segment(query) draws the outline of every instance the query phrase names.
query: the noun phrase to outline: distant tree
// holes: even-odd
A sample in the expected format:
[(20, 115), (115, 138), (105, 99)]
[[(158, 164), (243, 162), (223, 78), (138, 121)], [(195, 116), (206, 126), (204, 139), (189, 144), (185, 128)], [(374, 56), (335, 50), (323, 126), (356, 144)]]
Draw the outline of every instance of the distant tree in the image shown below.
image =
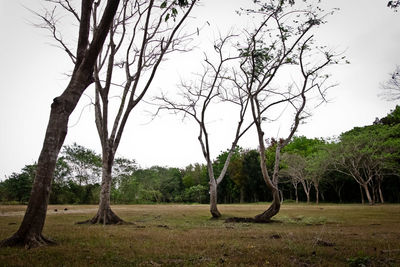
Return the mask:
[[(364, 192), (370, 205), (374, 204), (379, 196), (379, 201), (384, 202), (381, 186), (383, 177), (388, 174), (393, 174), (398, 175), (400, 154), (399, 156), (400, 142), (400, 123), (393, 126), (377, 124), (363, 127), (357, 127), (345, 133), (340, 136), (340, 142), (331, 146), (330, 151), (330, 158), (332, 163), (336, 170), (353, 178), (360, 186)], [(363, 193), (361, 196), (363, 201)]]
[(243, 158), (244, 153), (238, 148), (238, 150), (236, 154), (232, 156), (231, 162), (228, 168), (228, 173), (229, 177), (237, 186), (240, 190), (240, 203), (244, 203), (245, 201), (245, 191), (247, 184), (248, 180), (247, 182), (248, 177), (246, 175), (246, 171), (244, 170), (243, 163), (244, 159)]
[[(75, 108), (81, 96), (85, 90), (93, 81), (93, 73), (94, 67), (97, 57), (100, 52), (107, 35), (120, 1), (118, 0), (108, 0), (106, 5), (102, 9), (100, 14), (94, 14), (102, 18), (94, 33), (90, 35), (94, 5), (98, 5), (99, 1), (87, 0), (81, 0), (80, 16), (72, 9), (68, 9), (74, 16), (78, 18), (79, 32), (75, 54), (68, 47), (64, 47), (74, 64), (74, 68), (68, 86), (59, 97), (54, 98), (51, 108), (50, 116), (41, 152), (38, 161), (35, 178), (31, 195), (22, 223), (16, 233), (10, 238), (1, 241), (0, 246), (15, 246), (22, 245), (28, 248), (55, 243), (42, 236), (42, 231), (44, 226), (52, 181), (58, 155), (64, 141), (68, 128), (68, 118)], [(54, 12), (47, 12), (43, 17), (46, 28), (50, 29), (52, 33), (58, 33), (54, 23), (58, 20), (53, 18)], [(61, 45), (65, 45), (62, 40), (55, 38)], [(61, 5), (69, 1), (56, 1)]]
[(313, 181), (308, 175), (307, 170), (307, 161), (305, 157), (301, 155), (292, 153), (284, 153), (282, 157), (282, 162), (287, 166), (279, 172), (281, 174), (286, 175), (290, 177), (292, 183), (295, 188), (296, 200), (296, 204), (298, 201), (297, 186), (299, 182), (302, 186), (307, 198), (307, 203), (310, 203), (310, 193)]
[[(316, 202), (319, 203), (319, 183), (327, 169), (328, 164), (326, 160), (325, 153), (322, 149), (322, 147), (325, 143), (323, 140), (315, 138), (316, 139), (309, 139), (303, 136), (297, 137), (295, 136), (291, 142), (284, 148), (283, 161), (286, 168), (282, 169), (282, 174), (286, 174), (291, 177), (292, 185), (296, 187), (298, 183), (301, 183), (307, 197), (307, 202), (310, 202), (310, 196), (311, 186), (314, 186), (316, 193)], [(297, 200), (297, 188), (295, 189), (296, 198)]]
[(390, 74), (390, 79), (389, 79), (385, 82), (381, 84), (381, 89), (382, 87), (383, 92), (381, 95), (383, 98), (389, 101), (395, 101), (400, 99), (400, 66), (396, 66), (395, 70)]
[(319, 144), (318, 148), (319, 150), (309, 155), (306, 159), (306, 172), (313, 185), (315, 189), (315, 198), (316, 204), (319, 204), (320, 188), (320, 184), (323, 180), (329, 169), (329, 161), (328, 154)]
[(61, 153), (63, 161), (67, 164), (70, 170), (72, 178), (80, 185), (84, 185), (91, 184), (99, 182), (99, 179), (101, 171), (101, 157), (94, 151), (79, 145), (75, 143), (69, 146), (64, 146)]
[(30, 194), (32, 187), (34, 176), (35, 171), (37, 167), (35, 163), (34, 165), (26, 165), (21, 171), (21, 173), (12, 173), (6, 180), (2, 182), (3, 192), (2, 197), (4, 201), (15, 201), (20, 203), (24, 203), (29, 200)]
[(385, 117), (379, 120), (378, 119), (378, 124), (381, 124), (390, 126), (394, 126), (398, 124), (400, 124), (400, 107), (398, 104), (393, 111), (392, 109), (391, 112)]

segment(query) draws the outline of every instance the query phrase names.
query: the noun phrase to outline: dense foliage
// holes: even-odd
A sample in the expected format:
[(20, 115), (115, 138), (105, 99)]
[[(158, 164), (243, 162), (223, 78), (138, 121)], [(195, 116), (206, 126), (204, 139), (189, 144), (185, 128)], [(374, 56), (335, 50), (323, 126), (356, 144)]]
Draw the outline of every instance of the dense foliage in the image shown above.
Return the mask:
[[(294, 138), (284, 150), (280, 173), (281, 179), (281, 197), (285, 200), (340, 202), (362, 202), (367, 201), (371, 204), (378, 202), (400, 202), (400, 127), (400, 105), (383, 119), (377, 119), (374, 124), (363, 127), (357, 127), (339, 136), (336, 140), (310, 139), (303, 136)], [(205, 203), (209, 202), (207, 166), (198, 164), (190, 165), (183, 169), (155, 166), (148, 168), (141, 168), (132, 160), (117, 157), (113, 172), (113, 183), (111, 195), (111, 203), (155, 203), (168, 202)], [(98, 202), (100, 189), (101, 157), (92, 150), (74, 144), (64, 147), (57, 163), (50, 200), (52, 204), (74, 203), (79, 204), (93, 204)], [(254, 149), (243, 149), (238, 147), (235, 151), (225, 179), (219, 184), (218, 197), (219, 203), (234, 203), (270, 201), (271, 197), (260, 172), (259, 152)], [(25, 203), (29, 200), (36, 164), (27, 165), (18, 173), (12, 173), (7, 179), (0, 183), (0, 202)], [(268, 169), (273, 169), (276, 140), (270, 140), (266, 154)], [(213, 167), (217, 176), (222, 169), (229, 151), (221, 153), (213, 163)]]

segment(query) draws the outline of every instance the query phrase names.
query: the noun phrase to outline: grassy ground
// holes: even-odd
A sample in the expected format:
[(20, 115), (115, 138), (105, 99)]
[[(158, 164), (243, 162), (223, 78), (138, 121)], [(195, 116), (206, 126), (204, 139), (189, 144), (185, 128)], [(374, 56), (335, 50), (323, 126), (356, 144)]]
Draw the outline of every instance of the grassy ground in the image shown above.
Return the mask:
[[(44, 231), (45, 236), (53, 238), (58, 242), (57, 246), (45, 247), (29, 250), (18, 248), (0, 248), (0, 266), (189, 266), (383, 266), (400, 266), (400, 205), (378, 205), (374, 206), (350, 205), (320, 205), (284, 204), (275, 222), (270, 224), (224, 223), (224, 218), (235, 216), (253, 216), (262, 211), (267, 204), (246, 204), (244, 205), (220, 205), (219, 207), (224, 216), (222, 220), (211, 220), (207, 205), (123, 205), (113, 206), (113, 210), (125, 220), (134, 223), (130, 225), (106, 226), (74, 225), (75, 222), (88, 219), (96, 213), (96, 206), (50, 206)], [(8, 237), (16, 231), (22, 218), (25, 206), (0, 206), (0, 240)]]

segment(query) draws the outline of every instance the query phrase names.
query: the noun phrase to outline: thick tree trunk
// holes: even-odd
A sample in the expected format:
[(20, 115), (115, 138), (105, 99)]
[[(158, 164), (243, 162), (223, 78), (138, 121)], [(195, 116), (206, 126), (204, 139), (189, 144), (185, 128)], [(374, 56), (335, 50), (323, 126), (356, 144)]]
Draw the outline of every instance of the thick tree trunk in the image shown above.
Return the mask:
[(255, 222), (270, 222), (272, 217), (276, 215), (279, 212), (281, 204), (280, 202), (279, 191), (278, 189), (274, 189), (272, 190), (273, 200), (270, 206), (267, 210), (260, 214), (255, 216)]
[(26, 212), (22, 222), (17, 232), (11, 237), (1, 242), (0, 246), (16, 246), (21, 245), (30, 248), (48, 244), (55, 243), (43, 237), (42, 232), (44, 226), (48, 204), (52, 181), (58, 155), (66, 136), (68, 127), (68, 120), (70, 115), (78, 102), (81, 95), (85, 89), (90, 83), (89, 73), (87, 71), (86, 75), (74, 75), (71, 79), (70, 83), (62, 95), (54, 99), (51, 108), (50, 116), (43, 145), (38, 161), (35, 178)]
[(114, 160), (114, 156), (111, 151), (103, 151), (102, 168), (102, 180), (100, 196), (99, 208), (96, 215), (91, 219), (87, 221), (77, 223), (80, 224), (86, 223), (107, 225), (114, 224), (121, 224), (126, 223), (122, 219), (117, 216), (112, 210), (110, 206), (110, 197), (112, 177), (112, 168)]
[(221, 217), (221, 213), (218, 211), (217, 204), (217, 184), (214, 178), (211, 178), (209, 183), (210, 185), (210, 211), (212, 215), (213, 218), (217, 218)]
[(319, 186), (313, 186), (315, 187), (316, 195), (316, 204), (319, 204)]

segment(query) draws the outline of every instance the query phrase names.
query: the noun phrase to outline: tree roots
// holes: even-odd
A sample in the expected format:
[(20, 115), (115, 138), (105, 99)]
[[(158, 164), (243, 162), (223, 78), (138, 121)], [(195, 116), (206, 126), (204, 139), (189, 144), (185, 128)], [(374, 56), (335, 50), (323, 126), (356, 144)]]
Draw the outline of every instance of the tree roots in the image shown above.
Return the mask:
[(16, 234), (11, 237), (0, 242), (0, 247), (18, 247), (18, 246), (27, 248), (28, 249), (44, 246), (52, 245), (56, 245), (57, 243), (56, 242), (49, 239), (40, 234), (32, 234), (25, 236), (27, 237), (22, 237)]
[(120, 218), (110, 209), (100, 211), (100, 209), (97, 214), (91, 219), (84, 221), (78, 222), (75, 224), (98, 224), (109, 225), (113, 225), (132, 224), (128, 222), (126, 222)]

